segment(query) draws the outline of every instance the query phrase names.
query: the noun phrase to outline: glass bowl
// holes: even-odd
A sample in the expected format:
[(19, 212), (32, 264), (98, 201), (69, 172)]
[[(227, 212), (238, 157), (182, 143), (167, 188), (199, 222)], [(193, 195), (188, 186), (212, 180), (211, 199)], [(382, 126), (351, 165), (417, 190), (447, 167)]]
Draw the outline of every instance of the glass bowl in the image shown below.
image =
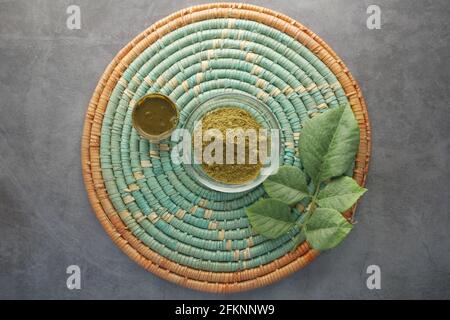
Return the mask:
[(278, 169), (279, 163), (281, 156), (281, 147), (280, 126), (275, 116), (269, 107), (262, 102), (249, 95), (235, 92), (224, 93), (213, 96), (194, 108), (192, 112), (188, 115), (184, 124), (183, 128), (190, 132), (192, 137), (197, 124), (208, 113), (217, 109), (227, 107), (233, 107), (245, 109), (258, 121), (262, 128), (267, 129), (267, 136), (270, 143), (267, 148), (267, 156), (258, 175), (253, 180), (239, 184), (231, 184), (222, 182), (215, 179), (208, 175), (203, 169), (202, 164), (195, 164), (194, 157), (193, 146), (191, 143), (190, 161), (184, 163), (187, 173), (194, 179), (203, 185), (211, 189), (222, 192), (231, 193), (247, 191), (256, 187), (264, 181), (267, 177)]

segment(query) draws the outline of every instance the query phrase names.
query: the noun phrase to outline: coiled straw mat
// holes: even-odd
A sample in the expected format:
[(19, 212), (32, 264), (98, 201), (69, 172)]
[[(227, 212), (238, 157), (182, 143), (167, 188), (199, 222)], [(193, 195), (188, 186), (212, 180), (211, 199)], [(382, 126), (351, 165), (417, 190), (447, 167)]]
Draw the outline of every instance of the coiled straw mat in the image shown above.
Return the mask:
[[(265, 102), (274, 112), (282, 128), (284, 163), (301, 165), (295, 152), (303, 120), (339, 105), (350, 103), (359, 124), (361, 132), (360, 146), (354, 166), (354, 177), (361, 186), (365, 182), (370, 152), (370, 127), (366, 108), (360, 89), (341, 60), (319, 37), (299, 23), (286, 16), (268, 9), (246, 4), (216, 3), (196, 6), (179, 11), (149, 27), (121, 50), (106, 69), (95, 90), (87, 110), (82, 140), (82, 169), (88, 195), (97, 217), (114, 242), (132, 259), (148, 270), (172, 282), (194, 289), (213, 292), (236, 292), (270, 284), (296, 271), (314, 259), (319, 254), (304, 242), (294, 250), (294, 241), (301, 237), (296, 230), (275, 240), (269, 240), (252, 232), (245, 214), (245, 208), (265, 194), (262, 186), (245, 193), (225, 194), (204, 188), (186, 174), (183, 165), (175, 165), (170, 160), (171, 140), (153, 144), (139, 137), (130, 124), (132, 105), (147, 92), (161, 92), (170, 96), (181, 109), (180, 124), (198, 104), (217, 93), (238, 91), (250, 94)], [(297, 207), (297, 212), (301, 220), (302, 207)]]

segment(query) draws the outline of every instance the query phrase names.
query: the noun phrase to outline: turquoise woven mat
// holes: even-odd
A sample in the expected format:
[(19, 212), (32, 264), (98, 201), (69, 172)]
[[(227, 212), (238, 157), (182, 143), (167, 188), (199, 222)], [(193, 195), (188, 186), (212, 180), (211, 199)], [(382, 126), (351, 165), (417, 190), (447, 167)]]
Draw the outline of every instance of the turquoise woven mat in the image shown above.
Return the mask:
[[(110, 199), (121, 218), (134, 235), (154, 251), (177, 263), (197, 269), (219, 272), (229, 272), (251, 268), (271, 262), (291, 251), (301, 235), (295, 230), (275, 240), (269, 240), (251, 231), (244, 208), (265, 195), (262, 186), (245, 193), (226, 194), (207, 189), (195, 181), (187, 174), (183, 165), (174, 165), (170, 160), (170, 151), (174, 142), (167, 140), (155, 145), (139, 137), (131, 124), (132, 107), (140, 97), (152, 92), (161, 92), (171, 97), (181, 110), (179, 127), (182, 127), (186, 118), (199, 104), (217, 94), (225, 92), (243, 92), (258, 98), (272, 109), (282, 129), (281, 135), (284, 149), (283, 163), (300, 165), (296, 150), (302, 121), (327, 109), (348, 103), (344, 91), (333, 73), (311, 51), (294, 39), (275, 29), (253, 21), (230, 19), (213, 19), (190, 24), (166, 35), (147, 48), (128, 67), (112, 92), (102, 123), (100, 157), (103, 177)], [(294, 209), (298, 219), (302, 219), (302, 211)]]

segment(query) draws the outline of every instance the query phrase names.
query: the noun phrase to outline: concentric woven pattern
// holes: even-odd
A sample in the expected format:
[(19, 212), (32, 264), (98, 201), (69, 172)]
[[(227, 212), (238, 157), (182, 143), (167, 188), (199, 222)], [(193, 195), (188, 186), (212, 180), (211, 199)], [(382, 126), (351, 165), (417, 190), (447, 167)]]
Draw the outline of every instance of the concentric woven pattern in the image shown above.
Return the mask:
[[(337, 106), (350, 103), (361, 129), (360, 148), (354, 165), (354, 178), (363, 186), (367, 172), (370, 148), (370, 129), (365, 105), (359, 88), (344, 65), (330, 48), (317, 36), (299, 23), (283, 15), (264, 8), (249, 5), (228, 3), (197, 6), (180, 11), (156, 23), (137, 37), (118, 53), (101, 78), (92, 98), (87, 112), (82, 143), (83, 174), (90, 201), (100, 222), (117, 245), (134, 260), (148, 270), (166, 279), (187, 287), (214, 292), (229, 292), (246, 290), (271, 283), (299, 269), (318, 255), (305, 241), (295, 249), (295, 243), (301, 239), (297, 229), (275, 240), (269, 240), (252, 232), (245, 214), (245, 208), (265, 194), (262, 186), (245, 193), (226, 194), (207, 189), (190, 177), (182, 165), (176, 165), (170, 161), (170, 152), (175, 142), (167, 140), (155, 145), (139, 137), (131, 125), (131, 109), (138, 99), (149, 92), (161, 92), (171, 97), (180, 108), (180, 126), (182, 127), (189, 113), (201, 103), (217, 93), (230, 92), (243, 92), (263, 100), (272, 110), (281, 125), (285, 164), (300, 165), (296, 150), (303, 120)], [(295, 211), (301, 220), (303, 207), (299, 206)]]

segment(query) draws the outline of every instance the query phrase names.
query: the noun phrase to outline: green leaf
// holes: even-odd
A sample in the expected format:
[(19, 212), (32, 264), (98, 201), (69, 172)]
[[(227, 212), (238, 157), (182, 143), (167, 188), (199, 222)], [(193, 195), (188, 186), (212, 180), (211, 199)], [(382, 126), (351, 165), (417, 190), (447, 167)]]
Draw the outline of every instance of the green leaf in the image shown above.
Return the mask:
[(330, 249), (336, 246), (346, 237), (353, 227), (339, 212), (333, 209), (323, 208), (317, 208), (305, 226), (306, 237), (309, 244), (316, 250), (325, 250)]
[(340, 212), (343, 212), (351, 208), (354, 203), (368, 190), (361, 187), (352, 178), (344, 176), (334, 180), (327, 184), (324, 189), (320, 191), (317, 198), (317, 202), (320, 207), (334, 209)]
[(287, 204), (275, 199), (261, 199), (246, 209), (246, 213), (253, 228), (256, 232), (270, 239), (274, 239), (286, 233), (295, 226), (295, 218), (291, 212), (291, 208)]
[(305, 175), (299, 168), (292, 166), (283, 166), (278, 169), (276, 174), (269, 176), (263, 184), (266, 192), (270, 197), (281, 201), (289, 205), (293, 205), (309, 196)]
[(329, 110), (324, 113), (306, 121), (304, 124), (299, 140), (299, 147), (300, 157), (306, 172), (312, 179), (316, 186), (321, 182), (334, 177), (342, 175), (350, 166), (354, 161), (359, 144), (359, 128), (350, 106), (341, 106)]

